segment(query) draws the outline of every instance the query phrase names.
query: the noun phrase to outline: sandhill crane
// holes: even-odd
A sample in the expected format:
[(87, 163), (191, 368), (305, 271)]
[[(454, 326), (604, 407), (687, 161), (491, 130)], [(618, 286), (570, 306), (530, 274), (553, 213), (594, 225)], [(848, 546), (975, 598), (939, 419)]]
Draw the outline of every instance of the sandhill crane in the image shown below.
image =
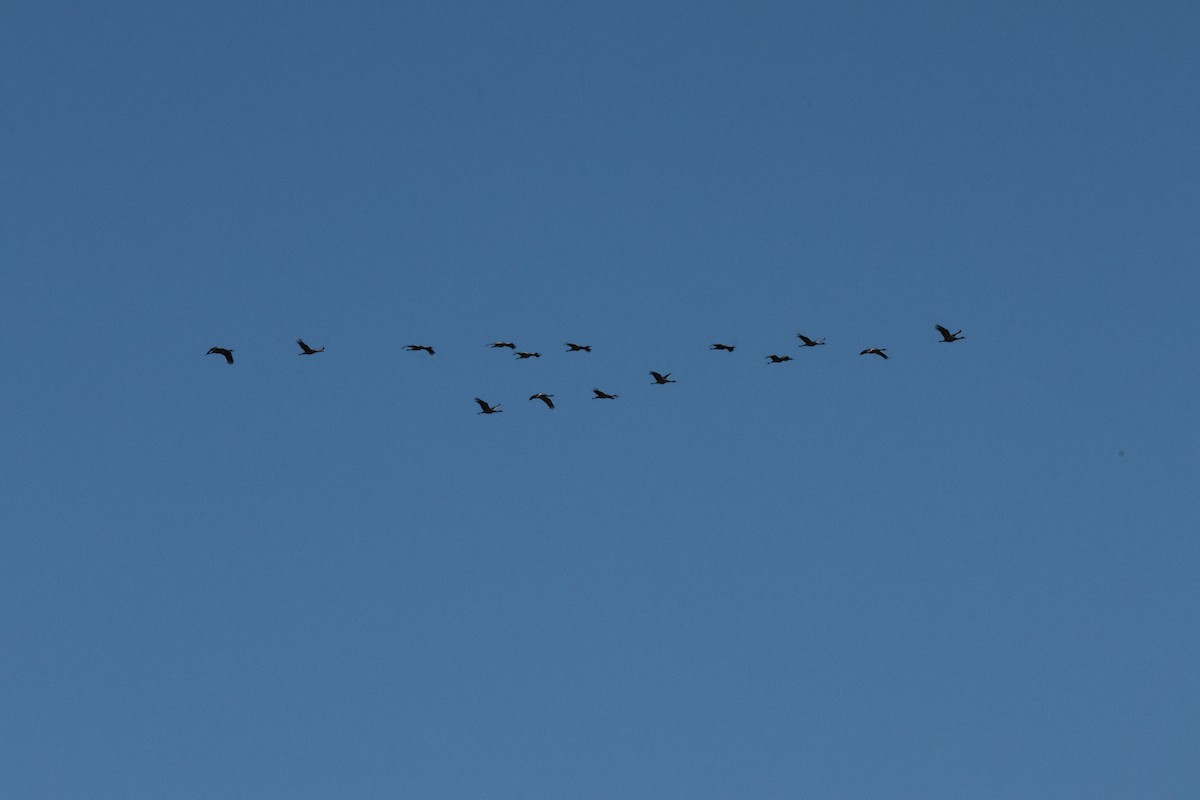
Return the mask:
[(565, 344), (568, 348), (567, 352), (576, 352), (580, 351), (591, 352), (591, 346), (578, 344), (570, 342), (566, 342)]
[(794, 359), (789, 355), (782, 356), (773, 354), (765, 357), (773, 364), (776, 364), (786, 362)]
[(324, 352), (325, 346), (318, 349), (314, 349), (309, 346), (301, 339), (296, 340), (302, 351), (299, 355), (310, 355), (322, 352)]
[(489, 345), (490, 348), (504, 348), (515, 349), (516, 345), (512, 342), (496, 341)]
[(593, 391), (595, 395), (594, 399), (617, 399), (619, 395), (607, 393), (597, 388), (594, 388)]
[(715, 343), (710, 346), (710, 350), (733, 352), (736, 348), (736, 346), (719, 343)]
[(542, 354), (535, 352), (522, 352), (516, 352), (516, 359), (540, 358)]
[(801, 346), (806, 347), (811, 347), (823, 345), (826, 343), (824, 338), (815, 340), (798, 333), (797, 337), (801, 339), (803, 343)]
[(233, 349), (230, 349), (218, 347), (213, 347), (205, 354), (218, 354), (224, 356), (224, 357), (228, 364), (232, 365), (234, 362), (233, 353)]
[(961, 336), (961, 330), (952, 333), (946, 328), (941, 325), (935, 325), (935, 327), (942, 336), (943, 337), (942, 342), (950, 343), (967, 338), (965, 336)]
[(860, 355), (870, 354), (874, 354), (886, 359), (890, 358), (885, 353), (886, 348), (868, 348), (860, 352)]
[(662, 385), (660, 384), (675, 383), (678, 381), (670, 380), (671, 372), (664, 375), (654, 371), (650, 371), (650, 375), (654, 378), (655, 384)]
[(555, 395), (543, 393), (536, 393), (529, 398), (529, 400), (535, 400), (535, 399), (543, 401), (550, 409), (554, 409), (555, 406), (551, 398)]
[(431, 355), (436, 355), (433, 347), (426, 345), (407, 345), (404, 349), (415, 352), (424, 351)]
[(477, 397), (473, 400), (483, 409), (476, 414), (487, 414), (502, 413), (502, 411), (499, 407), (500, 403), (494, 406), (490, 406), (487, 402)]

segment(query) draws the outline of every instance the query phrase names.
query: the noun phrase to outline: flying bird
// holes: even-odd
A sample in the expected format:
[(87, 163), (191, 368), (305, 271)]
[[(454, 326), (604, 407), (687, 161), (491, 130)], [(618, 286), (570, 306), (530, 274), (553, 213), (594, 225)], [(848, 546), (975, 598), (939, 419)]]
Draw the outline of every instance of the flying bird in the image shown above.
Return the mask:
[(535, 352), (522, 352), (516, 352), (516, 359), (540, 358), (542, 354)]
[(566, 342), (565, 345), (569, 348), (567, 352), (575, 352), (582, 351), (591, 352), (591, 346), (585, 345), (581, 345), (569, 342)]
[(499, 404), (492, 406), (480, 398), (477, 397), (473, 400), (483, 409), (476, 414), (486, 414), (503, 413), (499, 407)]
[(802, 334), (797, 334), (797, 337), (801, 339), (803, 343), (801, 346), (806, 347), (811, 347), (823, 345), (826, 343), (824, 338), (814, 340)]
[(489, 345), (490, 348), (504, 348), (515, 349), (516, 346), (515, 343), (510, 342), (496, 341)]
[(961, 330), (952, 333), (946, 328), (940, 325), (935, 325), (935, 327), (942, 336), (943, 337), (942, 341), (948, 343), (958, 341), (966, 338), (965, 336), (961, 336)]
[(436, 355), (433, 347), (425, 345), (407, 345), (404, 349), (415, 352), (424, 351), (431, 355)]
[(860, 355), (870, 354), (874, 354), (879, 356), (886, 360), (890, 357), (885, 352), (886, 348), (868, 348), (860, 352)]
[(594, 388), (593, 391), (595, 395), (594, 399), (617, 399), (619, 395), (607, 393), (597, 388)]
[(536, 400), (534, 399), (542, 400), (550, 409), (554, 409), (555, 406), (551, 398), (555, 395), (543, 393), (538, 393), (531, 396), (528, 400)]
[(318, 349), (314, 349), (309, 346), (301, 339), (296, 340), (302, 351), (299, 355), (310, 355), (322, 352), (324, 352), (325, 346)]
[(735, 350), (736, 346), (719, 343), (715, 343), (710, 346), (710, 350), (733, 352)]
[(655, 384), (661, 384), (674, 383), (678, 382), (674, 380), (670, 380), (671, 373), (667, 373), (666, 376), (655, 371), (650, 371), (650, 375), (654, 378)]
[(793, 360), (793, 358), (789, 355), (782, 356), (773, 354), (765, 357), (773, 364), (777, 364)]
[(233, 353), (233, 349), (230, 349), (218, 347), (213, 347), (205, 354), (218, 354), (224, 356), (224, 357), (228, 364), (232, 365), (234, 362)]

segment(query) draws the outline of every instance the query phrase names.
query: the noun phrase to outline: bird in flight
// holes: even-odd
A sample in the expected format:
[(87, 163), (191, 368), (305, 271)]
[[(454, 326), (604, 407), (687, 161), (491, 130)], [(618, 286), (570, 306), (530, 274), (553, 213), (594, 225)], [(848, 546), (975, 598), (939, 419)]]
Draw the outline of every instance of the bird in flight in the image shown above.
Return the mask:
[(965, 336), (961, 336), (961, 330), (952, 333), (946, 328), (940, 325), (935, 325), (935, 327), (942, 336), (943, 337), (942, 342), (948, 343), (958, 341), (966, 338)]
[(404, 349), (415, 352), (424, 351), (431, 355), (431, 356), (436, 354), (432, 346), (422, 345), (407, 345)]
[(548, 408), (552, 409), (556, 408), (552, 399), (553, 395), (544, 393), (536, 393), (529, 398), (529, 400), (534, 400), (536, 399), (541, 400), (546, 404)]
[(793, 360), (791, 356), (787, 355), (783, 356), (773, 354), (765, 357), (773, 364), (777, 364)]
[(607, 393), (597, 388), (594, 388), (593, 391), (595, 395), (594, 399), (617, 399), (619, 395)]
[(489, 345), (490, 348), (504, 348), (515, 349), (516, 345), (512, 342), (496, 341)]
[(569, 342), (564, 343), (568, 348), (567, 352), (575, 352), (582, 351), (591, 352), (591, 346), (578, 344)]
[(535, 352), (525, 352), (521, 351), (516, 353), (516, 359), (540, 358), (542, 354)]
[(228, 364), (232, 365), (234, 362), (233, 353), (233, 349), (217, 347), (213, 347), (205, 354), (218, 354), (224, 356), (224, 357)]
[(890, 357), (885, 352), (886, 348), (868, 348), (860, 352), (860, 355), (870, 354), (874, 354), (879, 356), (886, 360)]
[(660, 384), (675, 383), (678, 381), (670, 380), (671, 372), (664, 375), (654, 371), (650, 371), (650, 375), (654, 378), (655, 384)]
[(710, 350), (733, 352), (735, 350), (736, 346), (719, 343), (715, 343), (710, 346)]
[(811, 347), (823, 345), (826, 343), (824, 338), (815, 340), (808, 337), (802, 334), (797, 334), (797, 337), (801, 339), (803, 343), (801, 346), (806, 347)]
[(296, 340), (302, 351), (299, 355), (310, 355), (322, 352), (324, 352), (325, 346), (318, 349), (314, 349), (309, 346), (301, 339)]
[(503, 413), (499, 407), (499, 404), (492, 406), (480, 398), (477, 397), (473, 400), (483, 409), (477, 414), (486, 414)]

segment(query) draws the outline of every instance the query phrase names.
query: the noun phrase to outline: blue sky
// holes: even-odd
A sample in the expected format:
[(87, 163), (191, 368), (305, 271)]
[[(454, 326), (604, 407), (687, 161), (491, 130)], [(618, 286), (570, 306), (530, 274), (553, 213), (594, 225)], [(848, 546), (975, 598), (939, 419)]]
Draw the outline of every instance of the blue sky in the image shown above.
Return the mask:
[[(1200, 300), (1197, 151), (1200, 14), (1191, 3), (826, 3), (355, 3), (64, 4), (9, 3), (0, 14), (0, 263), (4, 272), (0, 580), (0, 794), (34, 798), (1184, 797), (1200, 791), (1198, 395), (1193, 339)], [(526, 362), (484, 345), (500, 338), (544, 354)], [(939, 345), (934, 323), (964, 330), (965, 342)], [(827, 347), (798, 350), (797, 332), (828, 338)], [(474, 396), (502, 405), (504, 414), (477, 416)], [(677, 384), (652, 387), (648, 370), (672, 372)], [(297, 336), (327, 352), (299, 359)], [(566, 340), (592, 344), (593, 353), (563, 353)], [(206, 350), (236, 348), (233, 368)], [(553, 392), (556, 410), (526, 397)]]

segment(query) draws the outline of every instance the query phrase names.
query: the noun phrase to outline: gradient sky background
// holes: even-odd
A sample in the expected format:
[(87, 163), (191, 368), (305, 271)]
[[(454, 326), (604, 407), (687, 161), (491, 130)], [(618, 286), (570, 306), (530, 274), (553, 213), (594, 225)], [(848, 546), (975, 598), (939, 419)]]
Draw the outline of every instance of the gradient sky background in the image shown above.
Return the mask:
[[(0, 795), (16, 798), (1079, 798), (1196, 796), (1200, 791), (1200, 439), (1197, 366), (1200, 11), (1194, 3), (919, 3), (8, 3), (0, 13), (0, 249), (3, 364), (0, 466)], [(484, 346), (498, 338), (544, 353), (530, 362)], [(966, 342), (939, 345), (934, 323), (964, 329)], [(796, 332), (828, 337), (829, 346), (799, 351)], [(502, 404), (505, 414), (478, 417), (473, 396)], [(236, 348), (235, 366), (204, 352), (213, 345)], [(677, 385), (651, 386), (649, 369), (673, 372)], [(557, 410), (525, 399), (537, 390), (556, 394)], [(296, 336), (328, 351), (300, 359)], [(591, 343), (594, 353), (564, 354), (565, 340)], [(434, 344), (437, 356), (402, 351), (407, 343)], [(616, 402), (590, 400), (595, 386), (622, 395)], [(856, 354), (886, 346), (891, 361)]]

